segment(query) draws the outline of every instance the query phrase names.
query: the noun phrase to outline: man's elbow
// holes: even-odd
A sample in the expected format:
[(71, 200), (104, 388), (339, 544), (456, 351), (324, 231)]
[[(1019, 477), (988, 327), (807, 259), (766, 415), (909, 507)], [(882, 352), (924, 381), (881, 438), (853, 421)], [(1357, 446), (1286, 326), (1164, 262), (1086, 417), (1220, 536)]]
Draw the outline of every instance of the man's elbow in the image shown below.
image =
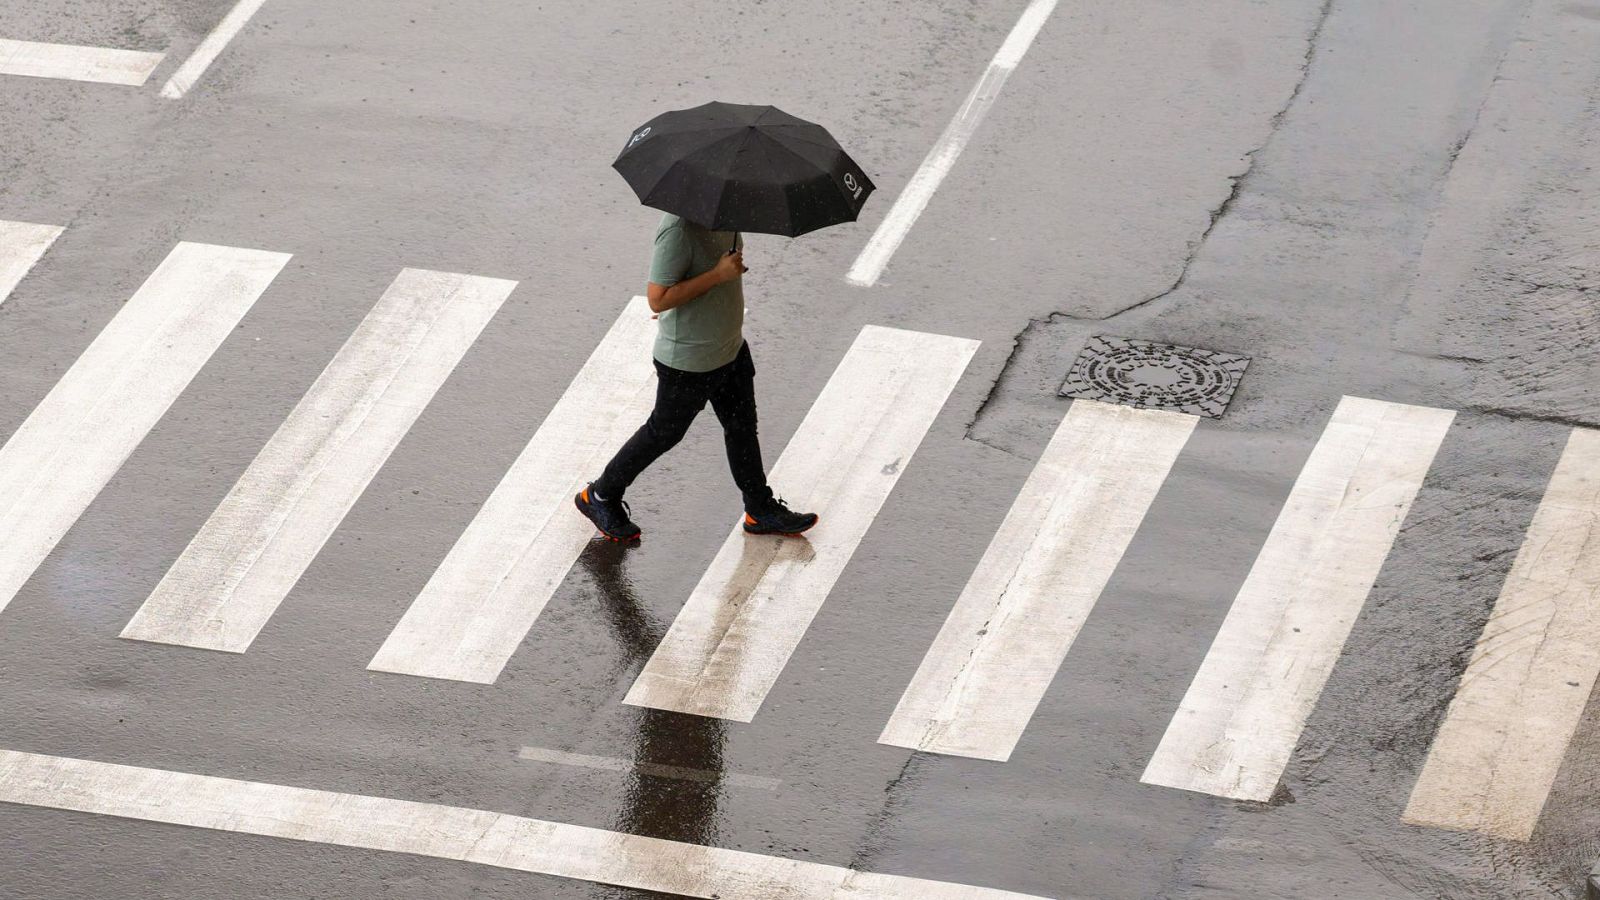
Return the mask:
[(651, 312), (658, 314), (669, 308), (666, 303), (668, 288), (651, 282), (647, 288), (646, 299)]

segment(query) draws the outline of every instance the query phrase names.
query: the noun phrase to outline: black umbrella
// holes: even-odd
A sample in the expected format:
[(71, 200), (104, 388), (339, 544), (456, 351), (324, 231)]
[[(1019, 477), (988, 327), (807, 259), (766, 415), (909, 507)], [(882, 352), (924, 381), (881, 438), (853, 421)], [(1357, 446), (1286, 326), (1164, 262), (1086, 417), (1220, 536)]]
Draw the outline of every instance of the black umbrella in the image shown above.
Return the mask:
[(643, 203), (714, 230), (749, 231), (793, 236), (855, 219), (874, 185), (824, 128), (772, 107), (711, 102), (695, 108), (662, 113), (635, 131), (613, 166), (628, 182)]

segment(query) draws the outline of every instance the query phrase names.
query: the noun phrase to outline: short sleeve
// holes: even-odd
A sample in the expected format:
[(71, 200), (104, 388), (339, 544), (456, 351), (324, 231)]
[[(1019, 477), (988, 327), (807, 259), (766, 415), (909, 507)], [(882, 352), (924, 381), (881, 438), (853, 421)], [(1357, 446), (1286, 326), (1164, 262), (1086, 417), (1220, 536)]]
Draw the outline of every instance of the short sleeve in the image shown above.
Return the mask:
[(687, 276), (693, 260), (693, 249), (688, 236), (681, 226), (663, 228), (656, 236), (649, 276), (650, 282), (666, 287), (677, 284)]

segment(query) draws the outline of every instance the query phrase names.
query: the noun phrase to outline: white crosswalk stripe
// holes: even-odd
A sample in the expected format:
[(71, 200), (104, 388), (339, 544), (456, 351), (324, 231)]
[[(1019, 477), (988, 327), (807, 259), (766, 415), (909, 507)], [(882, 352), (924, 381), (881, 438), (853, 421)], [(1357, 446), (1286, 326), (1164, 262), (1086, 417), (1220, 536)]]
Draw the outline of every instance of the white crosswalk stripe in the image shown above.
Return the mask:
[(183, 63), (162, 88), (161, 95), (169, 99), (179, 99), (186, 95), (264, 4), (266, 0), (239, 0)]
[(494, 682), (594, 533), (593, 526), (573, 509), (572, 497), (649, 413), (655, 391), (651, 349), (655, 326), (644, 297), (634, 297), (368, 666), (386, 672), (486, 683)]
[(47, 43), (0, 38), (0, 75), (11, 75), (135, 86), (143, 85), (164, 58), (164, 54), (107, 48)]
[(1142, 778), (1144, 782), (1246, 800), (1269, 801), (1305, 724), (1452, 420), (1454, 412), (1346, 396), (1342, 400), (1306, 464), (1190, 688)]
[(1198, 420), (1195, 416), (1079, 401), (1073, 404), (1008, 513), (881, 736), (880, 742), (925, 751), (1003, 761), (1007, 760)]
[(399, 275), (301, 400), (123, 631), (127, 638), (234, 652), (245, 651), (514, 287), (513, 281), (411, 269)]
[(0, 611), (9, 602), (289, 260), (288, 254), (183, 242), (175, 247), (0, 450)]
[(0, 303), (4, 302), (25, 276), (41, 258), (63, 231), (63, 227), (0, 220)]
[(971, 340), (870, 326), (863, 329), (772, 470), (770, 480), (797, 508), (817, 511), (822, 521), (805, 539), (749, 536), (737, 524), (626, 697), (628, 704), (750, 722), (979, 346)]
[(5, 750), (0, 750), (0, 802), (469, 862), (481, 865), (698, 898), (802, 898), (853, 900), (1026, 900), (1030, 895), (901, 876), (870, 873), (842, 867), (646, 837), (486, 811)]
[(1577, 429), (1571, 435), (1433, 745), (1403, 818), (1413, 824), (1478, 831), (1513, 840), (1529, 840), (1600, 672), (1600, 555), (1593, 547), (1600, 530), (1600, 431)]

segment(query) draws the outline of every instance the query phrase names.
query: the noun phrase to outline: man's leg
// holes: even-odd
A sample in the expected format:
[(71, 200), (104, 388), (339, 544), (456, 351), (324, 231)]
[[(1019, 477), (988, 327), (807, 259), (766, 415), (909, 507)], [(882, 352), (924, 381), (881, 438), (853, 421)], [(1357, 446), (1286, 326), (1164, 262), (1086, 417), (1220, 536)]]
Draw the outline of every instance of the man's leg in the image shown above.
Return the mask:
[(593, 490), (607, 501), (619, 500), (638, 476), (661, 456), (681, 441), (696, 416), (704, 407), (707, 401), (705, 378), (695, 373), (681, 372), (656, 363), (658, 382), (655, 405), (648, 419), (619, 450), (593, 485)]
[(726, 372), (722, 372), (710, 395), (710, 401), (724, 431), (725, 446), (732, 475), (743, 496), (746, 511), (758, 511), (766, 507), (774, 495), (768, 483), (758, 438), (758, 422), (755, 398), (753, 360), (747, 344)]

